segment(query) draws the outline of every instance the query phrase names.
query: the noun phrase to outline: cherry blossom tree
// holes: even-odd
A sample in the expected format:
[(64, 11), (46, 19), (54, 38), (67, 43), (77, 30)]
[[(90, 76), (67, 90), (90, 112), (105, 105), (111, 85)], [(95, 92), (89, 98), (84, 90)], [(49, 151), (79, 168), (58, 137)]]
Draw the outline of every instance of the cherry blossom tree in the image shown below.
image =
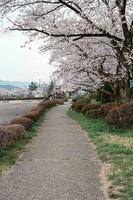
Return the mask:
[[(133, 0), (53, 0), (0, 0), (0, 11), (2, 16), (6, 16), (11, 23), (10, 29), (13, 30), (23, 31), (27, 33), (31, 41), (35, 39), (40, 39), (42, 42), (41, 51), (47, 48), (53, 51), (52, 56), (58, 58), (54, 58), (64, 79), (68, 77), (68, 73), (75, 77), (70, 77), (73, 81), (82, 83), (83, 84), (88, 84), (88, 88), (92, 88), (102, 84), (108, 80), (111, 84), (111, 80), (117, 89), (119, 82), (123, 82), (125, 92), (125, 96), (129, 96), (129, 80), (133, 80), (133, 10), (132, 12), (133, 4)], [(65, 44), (65, 50), (60, 53), (59, 49), (63, 49)]]
[[(64, 88), (71, 83), (72, 87), (75, 83), (78, 86), (82, 86), (82, 89), (86, 91), (96, 91), (99, 87), (102, 93), (103, 92), (109, 95), (112, 99), (117, 100), (121, 98), (122, 90), (120, 90), (120, 86), (122, 86), (123, 78), (126, 74), (124, 70), (120, 72), (118, 63), (117, 58), (113, 49), (105, 44), (103, 44), (101, 49), (101, 41), (95, 40), (90, 39), (90, 42), (87, 38), (87, 40), (81, 40), (77, 42), (63, 41), (63, 46), (58, 40), (58, 43), (54, 43), (54, 48), (53, 45), (53, 40), (51, 46), (49, 42), (48, 46), (40, 50), (44, 51), (48, 49), (52, 48), (52, 52), (51, 61), (52, 65), (57, 67), (56, 73), (58, 80), (63, 78)], [(111, 92), (107, 91), (103, 87), (105, 83), (110, 85)]]

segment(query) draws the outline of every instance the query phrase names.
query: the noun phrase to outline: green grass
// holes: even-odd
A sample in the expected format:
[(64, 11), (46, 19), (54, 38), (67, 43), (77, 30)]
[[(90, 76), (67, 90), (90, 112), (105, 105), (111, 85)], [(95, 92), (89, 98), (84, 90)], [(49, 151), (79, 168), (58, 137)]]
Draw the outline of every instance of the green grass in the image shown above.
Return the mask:
[(96, 145), (99, 156), (105, 164), (105, 170), (110, 184), (109, 189), (109, 196), (114, 199), (127, 200), (133, 200), (133, 131), (131, 130), (113, 130), (108, 126), (104, 120), (105, 119), (88, 119), (87, 117), (80, 113), (78, 113), (71, 109), (68, 110), (68, 115), (79, 123), (83, 129), (85, 129), (89, 136), (92, 140), (95, 145)]
[(45, 113), (44, 115), (40, 117), (40, 118), (33, 126), (28, 132), (27, 130), (25, 137), (24, 137), (21, 139), (17, 141), (13, 144), (9, 146), (4, 148), (0, 148), (0, 175), (10, 167), (15, 164), (20, 154), (25, 148), (26, 144), (34, 137), (37, 135), (37, 131), (40, 126), (44, 120), (45, 116)]

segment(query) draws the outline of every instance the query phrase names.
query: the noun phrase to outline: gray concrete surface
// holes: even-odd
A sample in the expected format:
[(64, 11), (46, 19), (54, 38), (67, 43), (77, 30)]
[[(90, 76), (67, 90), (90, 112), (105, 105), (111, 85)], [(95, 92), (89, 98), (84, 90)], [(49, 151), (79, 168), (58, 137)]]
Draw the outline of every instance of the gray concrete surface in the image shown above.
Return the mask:
[(12, 119), (18, 116), (22, 115), (27, 112), (39, 102), (40, 101), (12, 101), (10, 102), (0, 102), (0, 124), (5, 124), (7, 123)]
[(94, 150), (85, 133), (76, 122), (71, 119), (67, 116), (66, 111), (69, 107), (67, 105), (63, 105), (54, 108), (47, 114), (46, 119), (42, 126), (39, 130), (38, 136), (28, 145), (23, 155), (16, 165), (12, 169), (11, 168), (7, 174), (0, 177), (0, 200), (106, 200), (103, 193), (102, 186), (99, 176), (101, 168), (101, 162), (97, 158)]

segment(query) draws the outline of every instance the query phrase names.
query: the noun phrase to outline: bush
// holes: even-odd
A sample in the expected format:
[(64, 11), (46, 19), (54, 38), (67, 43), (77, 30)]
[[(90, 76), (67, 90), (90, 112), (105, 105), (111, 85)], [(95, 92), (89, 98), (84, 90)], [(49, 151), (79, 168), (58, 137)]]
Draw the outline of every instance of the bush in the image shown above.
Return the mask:
[(42, 108), (44, 109), (48, 108), (49, 101), (47, 100), (48, 101), (43, 101), (38, 104), (38, 106), (44, 107)]
[(73, 99), (72, 97), (72, 102), (76, 102), (79, 98), (80, 97), (74, 97)]
[(48, 108), (50, 108), (56, 105), (56, 103), (57, 105), (56, 100), (52, 100), (48, 102)]
[(81, 112), (84, 114), (86, 114), (86, 112), (93, 109), (97, 109), (101, 107), (101, 104), (86, 104), (82, 107)]
[(24, 136), (26, 132), (24, 126), (19, 124), (12, 124), (14, 125), (9, 125), (5, 126), (5, 130), (7, 130), (11, 132), (13, 140), (16, 140), (23, 137)]
[(42, 106), (44, 109), (51, 108), (51, 107), (56, 105), (56, 100), (50, 100), (52, 101), (48, 100), (45, 100), (47, 101), (43, 101), (38, 104), (38, 106)]
[(106, 119), (107, 123), (113, 127), (116, 128), (132, 128), (133, 126), (133, 103), (125, 103), (127, 104), (122, 104), (111, 109), (108, 113), (105, 119)]
[(72, 108), (73, 108), (77, 111), (81, 111), (82, 107), (87, 104), (90, 103), (90, 97), (86, 96), (80, 96), (82, 97), (77, 97), (76, 100), (73, 101)]
[(98, 115), (101, 117), (105, 117), (111, 109), (115, 106), (116, 106), (116, 104), (110, 103), (106, 104), (101, 104), (101, 105), (98, 110)]
[(36, 112), (36, 111), (40, 113), (40, 115), (43, 114), (43, 113), (45, 109), (44, 110), (43, 106), (37, 106), (30, 111), (32, 112)]
[(40, 117), (41, 113), (40, 112), (36, 110), (37, 111), (32, 111), (24, 115), (23, 117), (25, 117), (34, 121), (35, 121)]
[(99, 117), (98, 112), (98, 110), (96, 109), (92, 109), (88, 111), (87, 111), (85, 115), (86, 115), (86, 117), (90, 118), (94, 118), (94, 119)]
[(16, 118), (10, 121), (12, 122), (9, 123), (14, 124), (20, 124), (24, 126), (25, 130), (27, 130), (31, 128), (33, 121), (32, 120), (25, 117), (20, 117)]
[(84, 105), (84, 103), (76, 102), (72, 105), (72, 107), (75, 111), (80, 112), (81, 110)]
[(13, 137), (12, 137), (14, 133), (10, 130), (3, 128), (5, 127), (0, 127), (0, 147), (6, 147), (8, 145), (12, 144), (14, 142)]

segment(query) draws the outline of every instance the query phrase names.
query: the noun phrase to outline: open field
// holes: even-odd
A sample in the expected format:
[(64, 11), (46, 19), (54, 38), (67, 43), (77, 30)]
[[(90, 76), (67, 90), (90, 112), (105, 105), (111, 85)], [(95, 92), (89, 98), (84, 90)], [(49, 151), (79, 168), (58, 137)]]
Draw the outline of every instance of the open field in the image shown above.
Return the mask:
[(39, 101), (11, 101), (7, 102), (0, 102), (0, 124), (5, 124), (9, 122), (9, 121), (17, 116), (22, 115), (27, 112), (33, 107), (38, 104)]

